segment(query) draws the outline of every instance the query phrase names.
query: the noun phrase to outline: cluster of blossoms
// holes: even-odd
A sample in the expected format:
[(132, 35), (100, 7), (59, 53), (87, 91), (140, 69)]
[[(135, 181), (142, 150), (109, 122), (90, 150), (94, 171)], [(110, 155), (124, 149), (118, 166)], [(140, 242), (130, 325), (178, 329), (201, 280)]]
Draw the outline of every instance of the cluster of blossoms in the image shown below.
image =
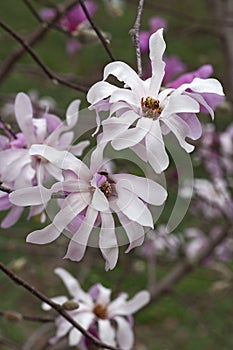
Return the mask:
[[(132, 329), (133, 325), (133, 319), (132, 315), (147, 304), (151, 298), (147, 291), (139, 291), (129, 302), (127, 293), (122, 293), (115, 299), (111, 301), (111, 290), (100, 284), (96, 284), (91, 287), (87, 293), (82, 290), (78, 281), (63, 268), (56, 268), (55, 273), (61, 278), (71, 296), (71, 300), (66, 296), (58, 296), (51, 299), (59, 305), (64, 305), (67, 301), (71, 301), (75, 305), (73, 311), (68, 311), (69, 315), (85, 329), (89, 331), (104, 343), (109, 345), (118, 347), (121, 349), (128, 350), (132, 349), (134, 338)], [(82, 350), (88, 350), (89, 340), (83, 336), (82, 333), (75, 328), (65, 319), (60, 315), (56, 320), (57, 331), (56, 336), (50, 339), (50, 343), (55, 344), (63, 337), (68, 334), (69, 346), (77, 346)], [(47, 304), (42, 304), (43, 310), (49, 310), (50, 306)]]

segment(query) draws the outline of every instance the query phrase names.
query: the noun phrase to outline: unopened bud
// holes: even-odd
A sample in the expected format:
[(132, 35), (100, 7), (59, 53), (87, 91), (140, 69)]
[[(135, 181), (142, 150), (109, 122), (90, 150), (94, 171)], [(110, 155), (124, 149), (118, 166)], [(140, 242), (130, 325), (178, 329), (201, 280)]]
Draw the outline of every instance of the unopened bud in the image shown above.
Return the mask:
[(124, 0), (104, 0), (106, 6), (108, 11), (109, 12), (111, 16), (122, 16), (124, 12), (125, 2)]
[(4, 313), (4, 319), (10, 322), (20, 322), (23, 318), (21, 314), (17, 312), (13, 311), (7, 311), (5, 312)]
[(19, 258), (11, 262), (11, 269), (16, 273), (17, 273), (24, 269), (25, 265), (26, 265), (27, 261), (24, 257), (20, 258)]
[(62, 304), (62, 308), (68, 311), (71, 311), (79, 308), (79, 304), (77, 302), (70, 300), (67, 301)]
[[(82, 45), (89, 45), (98, 44), (100, 40), (98, 36), (95, 31), (91, 28), (81, 24), (82, 25), (79, 25), (77, 32), (76, 30), (75, 36), (79, 41)], [(109, 45), (110, 42), (110, 35), (109, 33), (103, 32), (101, 30), (101, 33), (104, 38)]]

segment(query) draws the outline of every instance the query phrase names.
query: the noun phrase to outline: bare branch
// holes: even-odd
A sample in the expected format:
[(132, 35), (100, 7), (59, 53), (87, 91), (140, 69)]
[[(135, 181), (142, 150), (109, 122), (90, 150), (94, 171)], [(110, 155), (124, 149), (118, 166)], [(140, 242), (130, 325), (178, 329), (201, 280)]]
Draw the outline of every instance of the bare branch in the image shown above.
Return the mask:
[(48, 68), (34, 51), (26, 42), (25, 40), (14, 31), (7, 25), (1, 21), (0, 22), (0, 27), (1, 27), (20, 43), (31, 56), (34, 60), (44, 72), (51, 81), (55, 84), (61, 83), (62, 85), (69, 86), (67, 87), (86, 93), (89, 89), (85, 87), (74, 83), (67, 80), (63, 78)]
[(17, 317), (19, 321), (23, 320), (28, 321), (45, 323), (54, 322), (55, 320), (55, 318), (51, 318), (47, 317), (38, 316), (24, 315), (20, 313), (16, 313), (15, 311), (11, 311), (7, 310), (8, 311), (0, 311), (0, 316), (3, 316), (7, 321), (11, 321), (15, 319), (15, 321), (17, 321)]
[(108, 43), (105, 38), (101, 32), (95, 24), (92, 19), (83, 1), (84, 0), (79, 0), (80, 6), (82, 7), (83, 11), (85, 14), (91, 26), (94, 30), (102, 43), (104, 48), (106, 51), (111, 60), (114, 61), (116, 60), (113, 54), (109, 48)]
[(121, 350), (114, 347), (101, 342), (101, 341), (88, 332), (67, 313), (62, 306), (54, 302), (37, 289), (11, 271), (7, 266), (0, 262), (0, 270), (4, 272), (13, 282), (22, 287), (33, 295), (38, 299), (47, 304), (53, 309), (58, 312), (58, 314), (65, 318), (67, 321), (71, 323), (73, 327), (77, 329), (86, 337), (92, 341), (94, 345), (98, 348), (102, 347), (111, 350)]
[(142, 68), (141, 51), (140, 46), (139, 33), (140, 29), (142, 12), (143, 10), (144, 0), (139, 0), (137, 15), (135, 23), (133, 27), (129, 32), (133, 40), (133, 44), (135, 48), (136, 52), (137, 68), (139, 77), (142, 78)]

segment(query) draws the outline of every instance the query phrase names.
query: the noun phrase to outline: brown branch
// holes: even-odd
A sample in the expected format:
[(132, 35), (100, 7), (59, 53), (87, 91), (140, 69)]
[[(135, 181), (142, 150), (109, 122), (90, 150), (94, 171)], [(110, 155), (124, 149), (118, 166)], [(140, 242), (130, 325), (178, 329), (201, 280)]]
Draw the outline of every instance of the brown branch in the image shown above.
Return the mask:
[(23, 320), (28, 321), (45, 323), (54, 322), (55, 320), (55, 318), (51, 318), (47, 317), (38, 316), (24, 315), (14, 311), (8, 310), (6, 311), (0, 311), (0, 316), (2, 316), (8, 321), (19, 321)]
[(59, 83), (73, 89), (86, 93), (88, 90), (88, 88), (82, 86), (69, 81), (63, 78), (48, 68), (34, 51), (26, 42), (25, 40), (14, 31), (7, 25), (1, 21), (0, 22), (0, 26), (22, 45), (25, 49), (31, 56), (33, 59), (44, 72), (47, 76), (54, 84), (58, 84)]
[(101, 32), (95, 24), (92, 19), (83, 1), (84, 0), (79, 0), (80, 6), (82, 7), (83, 11), (85, 14), (92, 28), (93, 28), (101, 42), (108, 55), (112, 61), (116, 61), (116, 60), (113, 54), (109, 48), (108, 43), (105, 38)]
[(39, 23), (46, 23), (47, 25), (47, 22), (42, 19), (39, 15), (38, 13), (30, 2), (29, 0), (22, 0), (23, 2), (27, 7), (32, 14)]
[(160, 281), (159, 281), (155, 290), (152, 294), (152, 301), (157, 301), (170, 292), (183, 277), (190, 273), (198, 266), (202, 264), (204, 260), (210, 256), (218, 244), (220, 244), (227, 236), (230, 225), (223, 229), (219, 235), (209, 240), (209, 244), (202, 250), (195, 260), (196, 261), (191, 261), (186, 258), (180, 262), (178, 262), (176, 266)]
[(143, 10), (144, 0), (139, 0), (138, 8), (137, 11), (137, 15), (135, 23), (133, 27), (129, 32), (133, 40), (133, 44), (135, 48), (136, 52), (137, 68), (139, 77), (142, 78), (142, 68), (141, 51), (140, 46), (139, 33), (140, 29), (142, 12)]
[[(48, 33), (52, 25), (56, 23), (66, 12), (77, 4), (78, 0), (67, 0), (63, 5), (59, 5), (55, 6), (56, 14), (51, 22), (47, 23), (43, 23), (43, 25), (38, 28), (29, 36), (25, 39), (27, 43), (27, 45), (31, 47), (44, 38)], [(1, 63), (0, 76), (0, 84), (6, 78), (8, 74), (14, 67), (14, 66), (19, 59), (23, 56), (26, 50), (25, 47), (21, 46), (15, 49), (12, 53), (12, 54), (7, 57), (6, 60)]]
[(13, 282), (22, 287), (33, 295), (38, 299), (47, 304), (53, 309), (60, 315), (66, 319), (67, 321), (71, 323), (73, 327), (77, 329), (86, 337), (92, 341), (94, 345), (98, 348), (105, 348), (111, 350), (121, 350), (114, 347), (101, 342), (101, 341), (88, 332), (67, 313), (62, 306), (54, 302), (37, 289), (11, 271), (10, 269), (1, 262), (0, 263), (0, 270), (4, 272)]

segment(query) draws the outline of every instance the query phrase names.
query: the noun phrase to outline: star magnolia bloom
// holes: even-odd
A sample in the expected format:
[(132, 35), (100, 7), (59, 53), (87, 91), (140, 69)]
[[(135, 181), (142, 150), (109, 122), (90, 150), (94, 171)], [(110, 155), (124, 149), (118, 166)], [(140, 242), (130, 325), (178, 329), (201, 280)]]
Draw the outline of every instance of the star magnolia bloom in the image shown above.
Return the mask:
[[(33, 118), (33, 110), (31, 102), (28, 96), (24, 93), (20, 93), (16, 96), (15, 105), (15, 114), (16, 120), (21, 131), (16, 135), (16, 139), (9, 139), (8, 144), (5, 144), (4, 150), (0, 151), (0, 180), (4, 186), (13, 190), (36, 185), (46, 183), (52, 179), (60, 180), (63, 178), (61, 169), (41, 157), (30, 155), (30, 147), (34, 144), (45, 144), (55, 147), (60, 150), (64, 150), (68, 149), (76, 155), (81, 155), (84, 149), (89, 145), (89, 141), (84, 141), (77, 144), (78, 145), (71, 146), (74, 134), (71, 130), (76, 124), (78, 120), (78, 113), (80, 100), (73, 101), (68, 108), (66, 114), (66, 125), (56, 116), (45, 112), (44, 116), (39, 118)], [(17, 208), (13, 206), (2, 224), (5, 228), (13, 225), (19, 218), (22, 212), (22, 208)], [(0, 207), (7, 209), (11, 207), (10, 203), (6, 198), (8, 195), (0, 193)], [(43, 206), (31, 208), (29, 217), (39, 214), (43, 210)]]
[[(79, 308), (68, 312), (71, 317), (85, 329), (95, 333), (99, 339), (107, 345), (116, 346), (125, 350), (129, 350), (133, 347), (134, 337), (132, 329), (132, 315), (147, 304), (150, 299), (149, 291), (141, 291), (134, 296), (131, 300), (127, 301), (128, 295), (125, 293), (120, 294), (115, 300), (110, 301), (111, 290), (99, 284), (94, 285), (87, 293), (82, 290), (77, 280), (65, 270), (61, 268), (56, 268), (55, 273), (61, 278), (67, 289), (73, 301), (79, 303)], [(82, 350), (87, 349), (87, 339), (65, 319), (60, 316), (56, 319), (57, 332), (56, 336), (50, 339), (50, 343), (55, 344), (59, 339), (68, 334), (70, 346), (79, 346)], [(59, 296), (51, 299), (55, 302), (61, 305), (69, 299), (65, 296)], [(51, 310), (48, 304), (42, 304), (43, 310)]]
[[(162, 33), (162, 29), (160, 29), (150, 37), (150, 55), (152, 70), (152, 77), (144, 81), (140, 79), (134, 70), (129, 66), (123, 62), (112, 62), (105, 67), (103, 80), (93, 85), (87, 95), (87, 99), (91, 104), (90, 109), (99, 109), (101, 104), (103, 104), (103, 100), (107, 100), (110, 113), (110, 117), (102, 122), (103, 130), (103, 141), (111, 141), (113, 147), (117, 150), (121, 150), (129, 147), (133, 150), (144, 160), (149, 162), (156, 172), (160, 172), (167, 168), (169, 163), (169, 159), (165, 149), (163, 138), (163, 134), (168, 134), (170, 131), (174, 133), (180, 144), (187, 152), (191, 152), (195, 147), (186, 142), (185, 138), (198, 139), (201, 134), (201, 126), (195, 113), (200, 112), (200, 105), (203, 105), (214, 118), (214, 112), (202, 96), (203, 93), (212, 93), (218, 95), (224, 95), (221, 84), (215, 79), (206, 79), (194, 78), (191, 83), (183, 84), (177, 88), (168, 88), (162, 89), (161, 84), (164, 76), (165, 64), (162, 59), (166, 47)], [(114, 75), (119, 81), (126, 83), (125, 88), (121, 88), (113, 85), (105, 81), (110, 75)], [(116, 116), (111, 116), (116, 112)]]
[(115, 212), (128, 237), (130, 243), (127, 252), (133, 248), (142, 244), (144, 237), (143, 226), (153, 227), (153, 219), (146, 203), (158, 206), (162, 205), (166, 199), (167, 193), (162, 186), (149, 179), (127, 174), (110, 174), (103, 170), (103, 155), (104, 143), (96, 148), (91, 157), (90, 169), (81, 161), (68, 152), (58, 151), (48, 146), (40, 145), (34, 145), (31, 149), (30, 154), (40, 156), (64, 170), (64, 180), (55, 184), (49, 189), (39, 186), (16, 191), (10, 194), (10, 199), (13, 204), (21, 206), (45, 204), (50, 200), (52, 193), (62, 191), (67, 194), (61, 209), (55, 217), (52, 224), (40, 230), (32, 232), (27, 238), (27, 242), (38, 244), (45, 244), (53, 241), (59, 237), (63, 230), (67, 228), (81, 214), (80, 220), (72, 237), (65, 257), (78, 262), (83, 258), (92, 229), (100, 222), (101, 226), (99, 238), (99, 246), (106, 263), (106, 270), (114, 268), (118, 258), (118, 243), (116, 238), (113, 214)]

